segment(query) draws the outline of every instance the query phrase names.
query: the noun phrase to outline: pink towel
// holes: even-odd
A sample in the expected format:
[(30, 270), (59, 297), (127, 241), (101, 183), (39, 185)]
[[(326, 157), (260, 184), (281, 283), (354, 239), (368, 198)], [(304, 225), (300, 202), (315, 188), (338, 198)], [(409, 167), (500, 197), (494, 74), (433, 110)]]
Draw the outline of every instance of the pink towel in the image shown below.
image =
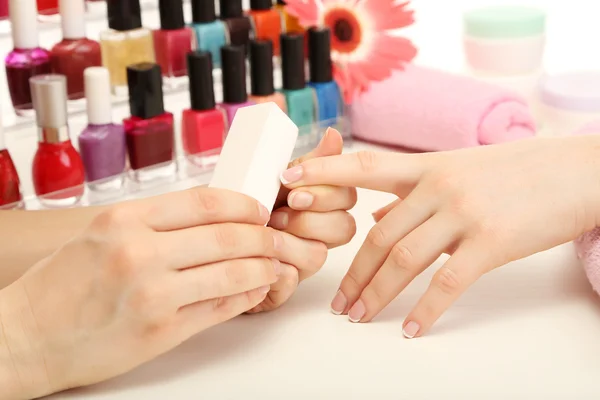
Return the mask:
[[(574, 242), (576, 247), (577, 255), (583, 264), (587, 276), (592, 286), (597, 293), (600, 294), (600, 227), (598, 227), (593, 230), (583, 235)], [(589, 134), (600, 134), (600, 121), (595, 121), (585, 126), (574, 134), (576, 135)]]
[(350, 108), (353, 135), (358, 138), (372, 142), (426, 151), (439, 151), (505, 142), (535, 136), (535, 123), (525, 100), (518, 95), (502, 88), (467, 77), (460, 76), (407, 64), (405, 71), (397, 71), (388, 79), (381, 82), (373, 83), (368, 91), (357, 98)]

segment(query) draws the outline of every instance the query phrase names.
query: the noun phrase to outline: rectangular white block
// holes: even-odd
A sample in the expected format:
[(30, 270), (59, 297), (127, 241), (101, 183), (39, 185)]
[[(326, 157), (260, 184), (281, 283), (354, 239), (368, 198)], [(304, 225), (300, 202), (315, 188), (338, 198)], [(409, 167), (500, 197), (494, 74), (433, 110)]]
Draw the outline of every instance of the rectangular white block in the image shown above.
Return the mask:
[(298, 135), (298, 128), (286, 114), (273, 102), (269, 102), (239, 109), (232, 123), (217, 164), (209, 187), (232, 190), (252, 197), (265, 206), (268, 210), (272, 211), (280, 189), (280, 175), (286, 168), (292, 157)]

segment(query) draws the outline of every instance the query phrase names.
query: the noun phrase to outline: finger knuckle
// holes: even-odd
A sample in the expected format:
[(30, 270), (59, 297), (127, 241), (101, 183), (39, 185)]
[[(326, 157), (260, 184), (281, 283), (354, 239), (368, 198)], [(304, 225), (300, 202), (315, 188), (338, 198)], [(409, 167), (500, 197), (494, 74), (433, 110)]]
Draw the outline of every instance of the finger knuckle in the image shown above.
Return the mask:
[(404, 244), (398, 243), (393, 246), (389, 256), (390, 263), (397, 271), (402, 272), (406, 274), (410, 274), (418, 268), (418, 266), (412, 252)]
[(236, 288), (243, 287), (248, 281), (248, 276), (246, 267), (243, 261), (239, 261), (226, 264), (224, 269), (225, 281), (226, 287), (232, 287)]
[(197, 205), (196, 209), (199, 214), (204, 217), (217, 215), (220, 211), (222, 202), (218, 195), (208, 190), (202, 189), (204, 190), (191, 190), (190, 194), (192, 197), (192, 203)]
[(142, 261), (140, 256), (141, 250), (138, 245), (128, 242), (114, 246), (110, 251), (110, 264), (112, 267), (113, 274), (118, 278), (125, 280), (132, 277), (137, 274), (141, 267)]
[(320, 242), (315, 242), (311, 249), (310, 260), (312, 261), (313, 271), (318, 271), (325, 264), (328, 255), (328, 251), (327, 247), (324, 243)]
[(355, 269), (350, 268), (344, 277), (342, 281), (341, 290), (347, 295), (350, 293), (359, 293), (363, 287), (361, 278), (357, 274)]
[(233, 224), (215, 224), (213, 229), (215, 242), (218, 248), (227, 256), (232, 254), (237, 246), (240, 244), (240, 233), (238, 228)]
[(118, 206), (113, 206), (107, 210), (102, 212), (95, 217), (91, 223), (91, 227), (94, 231), (101, 232), (116, 231), (120, 230), (125, 226), (130, 223), (132, 216), (131, 210), (127, 207), (122, 205), (116, 205)]
[(357, 230), (357, 226), (355, 218), (350, 214), (346, 212), (347, 227), (346, 231), (346, 235), (343, 241), (342, 240), (342, 244), (346, 244), (350, 242), (354, 237), (356, 234)]
[(388, 240), (387, 239), (387, 235), (382, 228), (380, 224), (375, 224), (371, 229), (367, 235), (366, 242), (370, 245), (374, 247), (379, 249), (387, 247)]
[(432, 286), (434, 287), (444, 294), (453, 297), (460, 293), (463, 288), (463, 283), (460, 277), (453, 271), (449, 268), (445, 267), (441, 267), (434, 275), (432, 281)]
[(370, 173), (377, 169), (378, 160), (377, 153), (373, 151), (368, 151), (360, 151), (356, 153), (356, 158), (358, 165), (359, 169), (364, 173)]
[(214, 312), (223, 315), (228, 315), (232, 307), (231, 301), (226, 297), (221, 297), (216, 299), (212, 300), (212, 307)]
[(162, 300), (157, 286), (146, 283), (138, 286), (131, 293), (128, 300), (129, 308), (139, 315), (143, 315), (148, 316), (153, 315), (157, 315), (157, 311), (162, 308)]
[(358, 196), (357, 189), (355, 188), (348, 188), (349, 192), (349, 205), (348, 209), (352, 209), (356, 205), (358, 200)]

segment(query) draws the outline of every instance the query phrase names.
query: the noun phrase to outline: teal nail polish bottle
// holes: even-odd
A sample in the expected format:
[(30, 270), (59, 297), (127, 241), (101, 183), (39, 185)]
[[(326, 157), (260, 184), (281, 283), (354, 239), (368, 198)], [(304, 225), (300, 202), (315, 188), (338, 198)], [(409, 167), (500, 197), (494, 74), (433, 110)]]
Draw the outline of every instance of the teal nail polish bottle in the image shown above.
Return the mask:
[(281, 34), (281, 63), (283, 82), (282, 92), (286, 99), (286, 103), (289, 116), (292, 120), (300, 129), (300, 135), (310, 134), (315, 120), (315, 95), (313, 89), (306, 86), (305, 72), (304, 39), (303, 35), (295, 34)]
[(192, 0), (192, 27), (194, 31), (198, 50), (205, 51), (211, 53), (213, 63), (213, 67), (220, 67), (221, 63), (221, 57), (220, 50), (222, 46), (226, 45), (226, 29), (225, 24), (221, 21), (216, 19), (215, 6), (214, 1), (200, 0)]

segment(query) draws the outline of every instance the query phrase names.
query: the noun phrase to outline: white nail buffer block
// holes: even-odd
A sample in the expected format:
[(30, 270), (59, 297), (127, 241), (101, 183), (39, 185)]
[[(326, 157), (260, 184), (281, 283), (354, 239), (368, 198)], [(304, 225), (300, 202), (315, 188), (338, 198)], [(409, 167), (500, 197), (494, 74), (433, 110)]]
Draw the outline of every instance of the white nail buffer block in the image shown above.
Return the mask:
[(280, 189), (280, 175), (286, 168), (291, 159), (298, 135), (298, 128), (286, 114), (273, 102), (269, 102), (239, 109), (232, 123), (217, 164), (209, 187), (226, 189), (242, 193), (256, 199), (270, 211), (272, 211)]

